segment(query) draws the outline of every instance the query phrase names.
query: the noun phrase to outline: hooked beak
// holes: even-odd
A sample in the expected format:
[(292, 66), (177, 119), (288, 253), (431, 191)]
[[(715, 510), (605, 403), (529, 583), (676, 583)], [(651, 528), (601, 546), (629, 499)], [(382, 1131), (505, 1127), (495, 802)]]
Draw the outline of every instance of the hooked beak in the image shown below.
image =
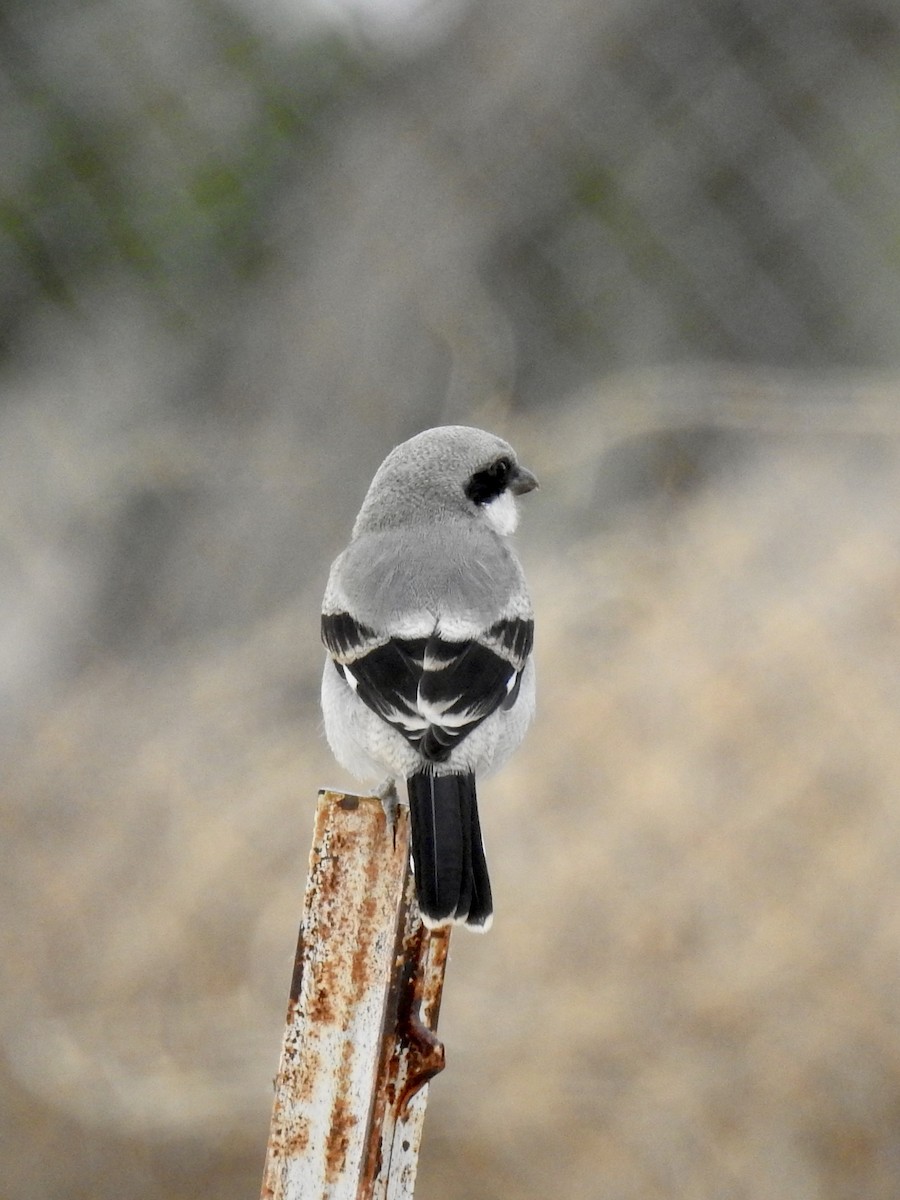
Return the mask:
[(521, 495), (539, 488), (539, 483), (535, 475), (525, 467), (517, 466), (512, 476), (508, 485), (510, 491), (516, 495)]

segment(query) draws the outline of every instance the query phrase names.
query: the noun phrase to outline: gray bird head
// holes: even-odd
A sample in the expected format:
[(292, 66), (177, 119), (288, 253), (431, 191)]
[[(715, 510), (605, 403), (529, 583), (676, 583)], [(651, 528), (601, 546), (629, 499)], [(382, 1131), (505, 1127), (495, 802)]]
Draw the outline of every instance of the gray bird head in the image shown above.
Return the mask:
[(354, 527), (354, 537), (363, 531), (374, 531), (448, 517), (464, 517), (487, 520), (497, 532), (505, 535), (513, 532), (516, 522), (515, 497), (537, 488), (538, 482), (532, 473), (519, 465), (514, 451), (508, 443), (493, 434), (468, 426), (439, 426), (425, 431), (398, 445), (386, 458), (373, 479)]

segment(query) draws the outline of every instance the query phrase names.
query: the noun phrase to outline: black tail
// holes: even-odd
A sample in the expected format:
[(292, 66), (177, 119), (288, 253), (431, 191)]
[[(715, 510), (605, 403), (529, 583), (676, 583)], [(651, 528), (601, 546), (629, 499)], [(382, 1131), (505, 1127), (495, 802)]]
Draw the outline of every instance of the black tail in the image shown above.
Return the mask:
[(417, 773), (407, 780), (411, 822), (412, 852), (419, 906), (426, 923), (433, 926), (461, 920), (472, 926), (483, 927), (489, 924), (492, 913), (491, 891), (480, 831), (474, 774), (436, 776), (429, 773)]

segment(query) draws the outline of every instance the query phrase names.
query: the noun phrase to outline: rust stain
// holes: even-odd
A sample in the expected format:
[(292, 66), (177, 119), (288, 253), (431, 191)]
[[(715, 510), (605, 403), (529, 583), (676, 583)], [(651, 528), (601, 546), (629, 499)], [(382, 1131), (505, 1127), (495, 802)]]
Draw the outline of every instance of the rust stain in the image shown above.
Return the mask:
[(273, 1117), (273, 1123), (269, 1143), (269, 1158), (275, 1160), (300, 1157), (308, 1147), (310, 1134), (308, 1121), (302, 1119), (291, 1123), (290, 1126)]
[(442, 1042), (419, 1019), (415, 1013), (411, 1018), (406, 1034), (408, 1073), (404, 1089), (397, 1109), (399, 1117), (403, 1118), (407, 1115), (409, 1103), (418, 1092), (438, 1074), (445, 1069), (445, 1050)]
[(314, 1026), (331, 1025), (335, 1023), (335, 1015), (333, 995), (335, 988), (334, 978), (335, 964), (331, 963), (323, 969), (314, 993), (307, 996), (306, 1012), (309, 1023)]
[(296, 1157), (302, 1154), (308, 1146), (310, 1133), (308, 1120), (302, 1115), (286, 1113), (286, 1106), (281, 1099), (276, 1099), (271, 1122), (269, 1144), (269, 1157), (276, 1159)]
[(446, 963), (448, 958), (451, 930), (449, 926), (431, 932), (427, 935), (427, 967), (420, 1006), (421, 1013), (424, 1021), (432, 1031), (436, 1030), (439, 1019)]
[(444, 968), (449, 945), (449, 929), (430, 932), (417, 921), (405, 946), (405, 957), (398, 1000), (397, 1022), (398, 1038), (406, 1059), (406, 1075), (396, 1112), (401, 1120), (406, 1116), (411, 1099), (445, 1067), (445, 1049), (435, 1032), (443, 983)]
[(289, 1158), (300, 1157), (306, 1150), (309, 1143), (309, 1124), (305, 1119), (297, 1122), (290, 1136), (284, 1138), (281, 1144), (281, 1156)]
[(372, 977), (377, 968), (373, 953), (373, 928), (377, 915), (377, 904), (369, 889), (358, 910), (359, 922), (359, 933), (356, 946), (350, 962), (350, 974), (353, 985), (353, 995), (360, 996), (374, 981)]
[(350, 1141), (350, 1132), (357, 1122), (357, 1118), (351, 1111), (346, 1097), (339, 1097), (332, 1111), (332, 1121), (325, 1150), (326, 1177), (330, 1183), (338, 1179), (344, 1168)]
[(321, 1069), (321, 1057), (318, 1051), (312, 1045), (305, 1048), (305, 1052), (298, 1073), (297, 1086), (295, 1092), (298, 1102), (308, 1104), (313, 1100), (315, 1081)]
[(289, 996), (290, 1000), (287, 1019), (291, 1020), (291, 1005), (298, 1001), (301, 993), (304, 965), (304, 941), (301, 927), (298, 939), (293, 968)]
[(347, 1037), (342, 1048), (341, 1061), (335, 1072), (335, 1098), (332, 1108), (328, 1138), (325, 1149), (326, 1178), (331, 1182), (339, 1177), (345, 1166), (351, 1131), (359, 1120), (354, 1113), (351, 1095), (351, 1069), (356, 1045)]

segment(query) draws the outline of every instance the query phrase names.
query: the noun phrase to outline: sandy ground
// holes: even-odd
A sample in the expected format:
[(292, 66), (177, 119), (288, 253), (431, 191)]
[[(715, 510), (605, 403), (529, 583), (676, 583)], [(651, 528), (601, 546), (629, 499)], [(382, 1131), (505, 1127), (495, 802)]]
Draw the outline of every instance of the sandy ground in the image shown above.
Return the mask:
[[(522, 420), (506, 430), (543, 478), (517, 537), (538, 607), (539, 718), (526, 745), (504, 773), (482, 787), (483, 822), (495, 886), (496, 922), (487, 938), (454, 934), (442, 1017), (449, 1067), (432, 1089), (417, 1195), (442, 1200), (477, 1197), (657, 1199), (892, 1200), (900, 1193), (900, 1045), (896, 997), (900, 948), (900, 684), (896, 666), (900, 581), (900, 456), (892, 438), (870, 434), (724, 431), (693, 426), (601, 439), (575, 408), (571, 426)], [(330, 762), (318, 721), (317, 605), (328, 557), (339, 541), (312, 558), (293, 598), (254, 621), (141, 649), (92, 656), (21, 723), (6, 764), (1, 901), (4, 911), (0, 1091), (7, 1130), (3, 1191), (18, 1197), (240, 1198), (257, 1193), (317, 787), (351, 782)]]

